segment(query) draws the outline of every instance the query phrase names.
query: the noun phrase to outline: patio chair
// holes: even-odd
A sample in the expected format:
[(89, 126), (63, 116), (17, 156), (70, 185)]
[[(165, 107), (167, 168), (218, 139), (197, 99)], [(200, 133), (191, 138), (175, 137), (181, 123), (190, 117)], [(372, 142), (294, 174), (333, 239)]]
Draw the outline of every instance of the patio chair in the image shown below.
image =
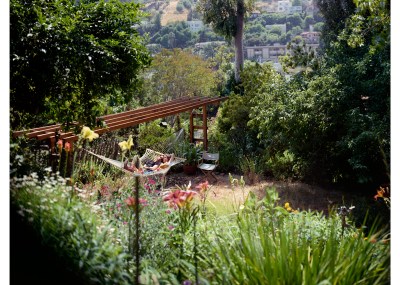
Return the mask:
[(219, 153), (209, 153), (205, 151), (204, 151), (197, 167), (204, 173), (207, 177), (212, 178), (216, 181), (218, 181), (217, 177), (215, 176), (214, 171), (218, 165), (219, 161)]

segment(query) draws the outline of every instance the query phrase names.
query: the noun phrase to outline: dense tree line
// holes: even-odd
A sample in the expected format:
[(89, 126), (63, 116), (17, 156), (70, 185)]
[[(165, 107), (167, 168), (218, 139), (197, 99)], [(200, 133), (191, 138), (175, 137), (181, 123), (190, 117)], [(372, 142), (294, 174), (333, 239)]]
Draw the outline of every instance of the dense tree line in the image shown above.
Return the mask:
[[(388, 1), (360, 1), (357, 11), (352, 1), (340, 0), (336, 1), (318, 1), (321, 12), (327, 20), (323, 31), (324, 49), (320, 56), (298, 45), (293, 45), (294, 55), (284, 62), (287, 71), (293, 70), (289, 80), (266, 64), (262, 65), (254, 64), (246, 66), (243, 72), (243, 81), (244, 97), (232, 97), (231, 102), (226, 104), (220, 114), (218, 131), (227, 139), (219, 139), (222, 148), (238, 149), (243, 156), (251, 152), (254, 159), (263, 166), (264, 170), (276, 176), (306, 179), (317, 182), (340, 183), (369, 186), (373, 188), (390, 181), (390, 38), (387, 32), (390, 21), (390, 6)], [(354, 25), (362, 28), (354, 31)], [(244, 101), (247, 107), (243, 108)]]

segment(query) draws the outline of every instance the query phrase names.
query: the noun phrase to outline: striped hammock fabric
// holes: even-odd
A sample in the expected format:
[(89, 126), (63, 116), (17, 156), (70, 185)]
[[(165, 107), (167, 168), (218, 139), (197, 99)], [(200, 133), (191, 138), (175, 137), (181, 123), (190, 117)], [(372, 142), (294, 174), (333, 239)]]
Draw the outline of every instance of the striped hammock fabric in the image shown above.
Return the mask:
[[(111, 159), (88, 150), (86, 150), (87, 152), (112, 165), (131, 175), (135, 176), (139, 176), (141, 177), (145, 176), (162, 175), (166, 175), (169, 170), (172, 166), (176, 165), (185, 161), (185, 159), (184, 158), (174, 157), (172, 161), (169, 162), (168, 167), (159, 169), (157, 171), (145, 170), (144, 173), (140, 173), (132, 172), (126, 169), (124, 169), (124, 163), (121, 161)], [(163, 155), (163, 153), (155, 151), (147, 148), (145, 154), (141, 157), (140, 158), (141, 163), (144, 164), (144, 162), (149, 160), (153, 160), (161, 155)]]

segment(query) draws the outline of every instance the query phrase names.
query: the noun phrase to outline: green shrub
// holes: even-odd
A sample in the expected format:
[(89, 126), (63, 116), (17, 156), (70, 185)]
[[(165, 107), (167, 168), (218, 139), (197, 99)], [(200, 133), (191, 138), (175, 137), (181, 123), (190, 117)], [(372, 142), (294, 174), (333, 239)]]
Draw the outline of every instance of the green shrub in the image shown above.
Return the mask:
[(126, 254), (120, 244), (113, 238), (112, 233), (116, 228), (92, 214), (90, 207), (79, 200), (71, 186), (67, 186), (65, 179), (52, 175), (47, 177), (41, 182), (35, 173), (30, 176), (21, 179), (16, 178), (11, 181), (11, 201), (19, 209), (19, 213), (29, 221), (40, 236), (44, 244), (51, 246), (59, 256), (63, 257), (68, 264), (77, 271), (84, 273), (84, 279), (93, 284), (132, 284), (131, 275), (126, 270)]
[(269, 158), (267, 162), (267, 166), (276, 178), (280, 179), (297, 178), (299, 177), (299, 169), (297, 163), (296, 163), (294, 154), (289, 151), (290, 150), (286, 150), (281, 154), (275, 154), (275, 156)]
[(253, 184), (259, 182), (259, 181), (262, 176), (263, 168), (261, 167), (262, 165), (260, 160), (258, 157), (244, 156), (240, 159), (240, 169), (248, 180), (248, 184), (252, 185)]
[(144, 153), (146, 148), (150, 148), (162, 152), (169, 147), (169, 145), (173, 138), (173, 129), (168, 126), (165, 128), (160, 126), (161, 120), (156, 120), (146, 124), (140, 128), (138, 138), (138, 148), (140, 153)]

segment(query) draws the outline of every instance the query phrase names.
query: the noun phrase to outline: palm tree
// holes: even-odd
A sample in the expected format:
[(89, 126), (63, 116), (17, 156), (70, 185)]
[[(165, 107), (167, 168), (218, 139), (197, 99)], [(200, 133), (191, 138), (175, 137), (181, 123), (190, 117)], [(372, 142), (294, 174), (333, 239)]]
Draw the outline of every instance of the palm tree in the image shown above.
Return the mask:
[(244, 60), (243, 49), (243, 37), (245, 14), (246, 12), (251, 10), (253, 6), (254, 0), (227, 0), (223, 1), (219, 0), (200, 0), (198, 6), (198, 10), (202, 13), (204, 22), (211, 25), (214, 31), (230, 40), (233, 38), (235, 49), (235, 81), (240, 84), (240, 71), (243, 67)]

